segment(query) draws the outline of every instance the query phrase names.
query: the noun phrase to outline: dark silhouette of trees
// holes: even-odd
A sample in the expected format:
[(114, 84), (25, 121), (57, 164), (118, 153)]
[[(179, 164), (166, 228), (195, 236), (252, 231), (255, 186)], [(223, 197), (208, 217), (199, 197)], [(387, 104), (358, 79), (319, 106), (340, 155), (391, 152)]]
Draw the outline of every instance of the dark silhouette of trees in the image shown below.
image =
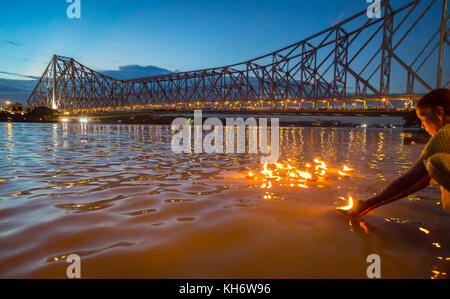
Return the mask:
[(60, 114), (57, 110), (55, 110), (45, 107), (38, 107), (30, 111), (24, 115), (26, 119), (27, 122), (54, 122), (58, 121)]

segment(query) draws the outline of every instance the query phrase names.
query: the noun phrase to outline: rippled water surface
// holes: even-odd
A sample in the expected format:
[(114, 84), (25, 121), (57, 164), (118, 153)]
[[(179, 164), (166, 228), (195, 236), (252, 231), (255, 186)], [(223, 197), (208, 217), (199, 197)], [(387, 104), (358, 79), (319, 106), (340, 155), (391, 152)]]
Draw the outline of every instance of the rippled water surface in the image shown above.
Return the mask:
[(66, 277), (67, 255), (80, 254), (82, 261), (82, 277), (217, 278), (366, 278), (367, 255), (377, 254), (381, 257), (383, 277), (446, 278), (449, 270), (450, 216), (441, 208), (439, 189), (431, 187), (405, 199), (375, 211), (360, 222), (337, 214), (335, 208), (343, 203), (338, 197), (350, 195), (358, 199), (368, 198), (410, 167), (419, 156), (424, 145), (403, 146), (401, 130), (293, 128), (281, 128), (281, 160), (291, 159), (303, 164), (319, 156), (331, 166), (348, 165), (356, 169), (355, 176), (347, 179), (329, 181), (308, 189), (277, 185), (270, 190), (270, 200), (265, 199), (266, 192), (259, 183), (246, 178), (248, 172), (261, 170), (260, 156), (247, 154), (225, 155), (174, 155), (170, 148), (172, 133), (167, 126), (120, 125), (0, 124), (0, 277)]

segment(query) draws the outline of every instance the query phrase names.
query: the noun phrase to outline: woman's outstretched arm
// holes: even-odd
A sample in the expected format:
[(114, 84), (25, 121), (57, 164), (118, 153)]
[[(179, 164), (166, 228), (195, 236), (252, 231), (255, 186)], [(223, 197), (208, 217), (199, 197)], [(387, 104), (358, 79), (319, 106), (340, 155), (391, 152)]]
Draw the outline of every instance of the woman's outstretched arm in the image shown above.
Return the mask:
[(382, 192), (369, 200), (363, 201), (356, 201), (354, 207), (350, 210), (346, 212), (346, 214), (357, 217), (363, 216), (374, 209), (401, 199), (410, 195), (428, 186), (430, 183), (431, 178), (428, 173), (424, 163), (424, 159), (421, 157), (417, 163), (405, 174), (393, 182)]

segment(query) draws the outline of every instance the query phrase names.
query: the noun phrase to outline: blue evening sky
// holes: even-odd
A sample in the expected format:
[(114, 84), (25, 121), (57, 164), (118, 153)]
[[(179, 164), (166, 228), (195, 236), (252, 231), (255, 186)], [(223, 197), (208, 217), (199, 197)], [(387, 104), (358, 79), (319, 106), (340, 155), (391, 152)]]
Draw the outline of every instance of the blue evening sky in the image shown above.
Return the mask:
[(173, 70), (177, 69), (185, 71), (216, 66), (222, 66), (250, 59), (293, 43), (332, 25), (337, 21), (363, 10), (367, 7), (366, 0), (277, 0), (113, 0), (81, 0), (81, 19), (69, 19), (66, 14), (66, 9), (70, 4), (63, 0), (22, 0), (18, 1), (1, 1), (0, 18), (0, 71), (33, 75), (41, 75), (45, 64), (49, 62), (53, 54), (57, 54), (76, 58), (81, 62), (95, 69), (115, 69), (119, 66), (132, 64), (153, 65)]
[[(186, 71), (231, 64), (251, 59), (299, 41), (353, 15), (366, 9), (369, 5), (366, 0), (185, 0), (81, 0), (81, 19), (69, 19), (66, 14), (66, 9), (71, 4), (63, 0), (31, 0), (9, 1), (2, 0), (0, 4), (0, 72), (6, 72), (40, 76), (53, 54), (72, 57), (95, 70), (116, 69), (120, 66), (133, 64), (144, 65), (153, 65), (172, 70)], [(391, 0), (402, 2), (406, 0)]]

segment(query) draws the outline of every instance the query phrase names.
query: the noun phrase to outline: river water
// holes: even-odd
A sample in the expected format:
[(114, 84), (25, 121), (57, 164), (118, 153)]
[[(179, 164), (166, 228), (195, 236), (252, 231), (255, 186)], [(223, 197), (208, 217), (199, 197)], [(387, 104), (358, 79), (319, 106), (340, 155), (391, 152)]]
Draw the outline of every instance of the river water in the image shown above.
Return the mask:
[(368, 198), (408, 169), (420, 155), (424, 145), (402, 145), (402, 130), (392, 129), (315, 128), (280, 128), (281, 159), (304, 163), (320, 156), (331, 167), (345, 164), (355, 169), (354, 175), (346, 179), (331, 179), (308, 189), (285, 186), (273, 186), (269, 200), (259, 183), (246, 177), (249, 171), (261, 170), (260, 156), (248, 154), (174, 154), (170, 148), (172, 133), (168, 126), (77, 124), (36, 124), (6, 123), (0, 126), (0, 277), (66, 278), (67, 258), (71, 253), (81, 256), (81, 275), (85, 278), (366, 278), (367, 257), (374, 253), (381, 257), (381, 273), (383, 278), (448, 278), (450, 251), (450, 216), (441, 208), (439, 188), (430, 187), (408, 198), (378, 209), (361, 220), (350, 219), (335, 212), (344, 202), (338, 197)]

